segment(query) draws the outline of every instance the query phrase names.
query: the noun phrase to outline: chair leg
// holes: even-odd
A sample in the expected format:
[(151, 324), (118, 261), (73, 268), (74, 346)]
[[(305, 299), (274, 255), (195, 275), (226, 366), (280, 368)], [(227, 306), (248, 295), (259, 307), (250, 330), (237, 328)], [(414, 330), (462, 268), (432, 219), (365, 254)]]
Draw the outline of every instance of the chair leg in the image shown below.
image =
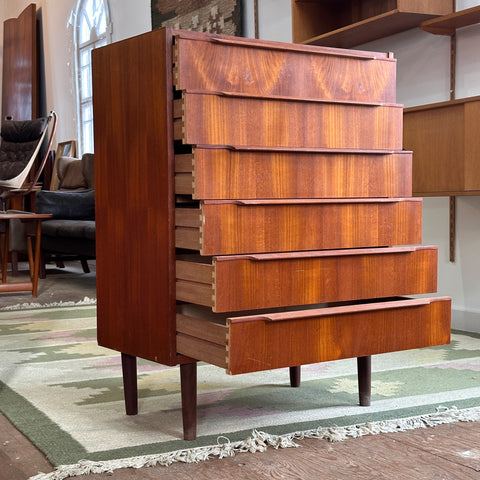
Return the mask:
[(55, 262), (58, 268), (65, 268), (65, 263), (64, 265), (63, 258), (59, 255), (55, 255)]
[(90, 273), (90, 270), (88, 264), (87, 259), (83, 257), (81, 257), (80, 260), (83, 270), (84, 273)]
[(12, 251), (10, 252), (10, 256), (12, 271), (12, 276), (17, 276), (18, 274), (18, 252), (16, 251)]
[(43, 250), (40, 251), (39, 264), (39, 278), (44, 279), (46, 278), (46, 259)]

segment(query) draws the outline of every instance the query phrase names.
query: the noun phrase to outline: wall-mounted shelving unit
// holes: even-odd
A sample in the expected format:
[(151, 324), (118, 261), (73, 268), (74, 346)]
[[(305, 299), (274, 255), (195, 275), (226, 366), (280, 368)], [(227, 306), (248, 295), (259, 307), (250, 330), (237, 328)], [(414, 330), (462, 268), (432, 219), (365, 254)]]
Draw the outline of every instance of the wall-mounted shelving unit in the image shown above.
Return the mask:
[(480, 6), (476, 6), (474, 7), (439, 17), (424, 22), (419, 26), (424, 30), (432, 34), (447, 35), (451, 35), (455, 34), (457, 29), (472, 25), (480, 22)]
[(354, 46), (417, 27), (426, 20), (439, 16), (449, 14), (453, 11), (452, 0), (381, 0), (377, 1), (339, 0), (292, 0), (292, 22), (293, 42), (300, 43), (345, 48), (350, 48)]
[(413, 191), (415, 195), (430, 196), (450, 196), (450, 261), (455, 261), (455, 231), (456, 195), (480, 195), (479, 157), (480, 153), (480, 97), (472, 97), (460, 99), (455, 98), (456, 33), (457, 29), (480, 23), (480, 5), (423, 22), (420, 26), (424, 31), (438, 35), (447, 35), (451, 37), (450, 82), (451, 97), (450, 101), (408, 108), (404, 110), (404, 148), (414, 150), (413, 175)]

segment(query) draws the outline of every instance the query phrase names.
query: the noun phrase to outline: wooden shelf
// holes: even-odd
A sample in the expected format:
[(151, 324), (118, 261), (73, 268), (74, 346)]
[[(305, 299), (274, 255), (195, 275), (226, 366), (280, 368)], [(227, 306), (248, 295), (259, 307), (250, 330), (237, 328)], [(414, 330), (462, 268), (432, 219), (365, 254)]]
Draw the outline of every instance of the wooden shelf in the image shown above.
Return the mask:
[(480, 189), (480, 172), (478, 159), (480, 155), (480, 124), (477, 120), (480, 116), (480, 96), (466, 98), (409, 108), (404, 110), (404, 148), (413, 150), (413, 191), (415, 195), (428, 196), (442, 196), (477, 195)]
[(425, 1), (421, 2), (408, 0), (394, 2), (378, 1), (375, 7), (369, 6), (364, 2), (354, 2), (350, 0), (342, 0), (338, 2), (301, 1), (292, 0), (292, 20), (293, 42), (300, 43), (345, 48), (349, 48), (413, 28), (418, 27), (424, 22), (438, 16), (452, 13), (452, 4), (450, 0)]
[(428, 20), (421, 24), (421, 28), (429, 33), (441, 35), (452, 35), (455, 33), (456, 29), (472, 25), (480, 22), (480, 6), (476, 6), (471, 8), (456, 12), (440, 17)]

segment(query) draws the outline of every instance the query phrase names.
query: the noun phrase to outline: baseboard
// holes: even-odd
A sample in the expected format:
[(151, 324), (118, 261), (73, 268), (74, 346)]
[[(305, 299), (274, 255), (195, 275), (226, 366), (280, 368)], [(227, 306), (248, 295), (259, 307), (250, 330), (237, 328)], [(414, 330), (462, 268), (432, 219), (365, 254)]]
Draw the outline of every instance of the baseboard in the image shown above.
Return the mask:
[(480, 313), (476, 312), (461, 310), (452, 310), (452, 329), (460, 330), (469, 332), (480, 333)]

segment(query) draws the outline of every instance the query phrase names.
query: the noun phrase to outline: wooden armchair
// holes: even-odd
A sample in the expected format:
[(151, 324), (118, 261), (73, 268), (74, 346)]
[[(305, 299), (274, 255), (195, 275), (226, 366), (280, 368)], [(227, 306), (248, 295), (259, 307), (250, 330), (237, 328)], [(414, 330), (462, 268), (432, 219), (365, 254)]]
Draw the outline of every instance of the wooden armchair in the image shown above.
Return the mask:
[[(57, 114), (51, 110), (49, 117), (22, 121), (6, 120), (1, 126), (0, 161), (0, 209), (5, 210), (8, 200), (13, 197), (28, 195), (36, 185), (44, 168), (51, 150), (57, 124)], [(36, 163), (49, 128), (50, 132), (47, 145), (42, 154), (41, 160)]]

